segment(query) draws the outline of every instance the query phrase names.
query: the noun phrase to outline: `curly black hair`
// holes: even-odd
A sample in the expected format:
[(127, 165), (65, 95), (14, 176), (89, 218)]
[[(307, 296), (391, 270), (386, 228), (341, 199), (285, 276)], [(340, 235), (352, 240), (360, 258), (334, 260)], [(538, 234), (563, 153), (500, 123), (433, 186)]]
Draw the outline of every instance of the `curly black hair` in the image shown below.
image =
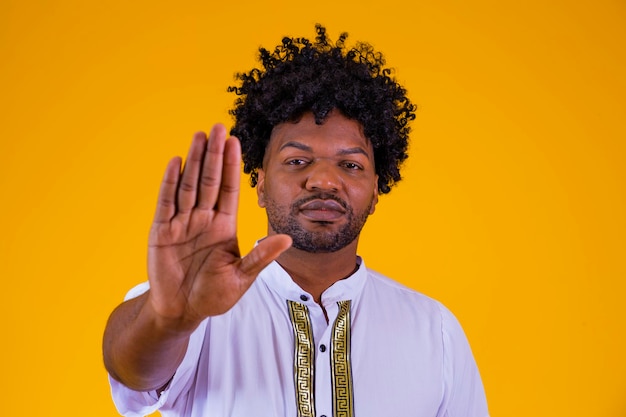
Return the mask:
[(333, 109), (337, 109), (346, 117), (357, 121), (362, 125), (364, 134), (372, 143), (375, 156), (375, 169), (378, 176), (378, 189), (381, 194), (388, 193), (393, 185), (401, 179), (400, 166), (407, 157), (409, 122), (415, 118), (415, 107), (406, 95), (406, 90), (392, 78), (392, 69), (384, 68), (385, 62), (383, 55), (373, 49), (371, 45), (360, 42), (350, 49), (345, 47), (346, 33), (342, 33), (334, 45), (329, 41), (324, 27), (317, 23), (315, 43), (303, 38), (284, 37), (272, 53), (261, 47), (259, 60), (263, 68), (235, 75), (241, 85), (228, 87), (228, 91), (236, 93), (235, 107), (229, 112), (236, 120), (230, 133), (241, 140), (244, 165), (244, 172), (251, 175), (250, 181), (253, 188), (257, 183), (258, 171), (262, 166), (265, 151), (273, 128), (280, 123), (298, 120), (304, 113), (313, 112), (317, 124), (321, 124)]

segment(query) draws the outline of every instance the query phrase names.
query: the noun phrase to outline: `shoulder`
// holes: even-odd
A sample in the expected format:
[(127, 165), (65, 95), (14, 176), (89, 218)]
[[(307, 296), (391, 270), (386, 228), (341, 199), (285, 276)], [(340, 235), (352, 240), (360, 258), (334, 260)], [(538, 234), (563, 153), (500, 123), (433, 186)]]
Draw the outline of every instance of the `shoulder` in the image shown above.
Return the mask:
[(450, 332), (455, 334), (462, 330), (456, 317), (442, 302), (420, 292), (396, 281), (374, 270), (368, 269), (368, 273), (367, 280), (364, 291), (364, 296), (375, 302), (380, 309), (390, 309), (395, 311), (395, 314), (404, 313), (405, 319), (413, 315), (422, 319), (428, 319), (433, 324), (437, 323), (441, 328), (443, 332)]
[(149, 290), (150, 286), (148, 281), (145, 281), (141, 283), (136, 285), (127, 292), (124, 298), (124, 301), (128, 301), (130, 299), (136, 298)]
[(395, 303), (401, 303), (416, 304), (426, 308), (432, 309), (435, 311), (445, 307), (438, 301), (422, 293), (371, 269), (367, 269), (367, 277), (366, 288), (371, 291), (375, 291), (380, 297), (388, 298)]

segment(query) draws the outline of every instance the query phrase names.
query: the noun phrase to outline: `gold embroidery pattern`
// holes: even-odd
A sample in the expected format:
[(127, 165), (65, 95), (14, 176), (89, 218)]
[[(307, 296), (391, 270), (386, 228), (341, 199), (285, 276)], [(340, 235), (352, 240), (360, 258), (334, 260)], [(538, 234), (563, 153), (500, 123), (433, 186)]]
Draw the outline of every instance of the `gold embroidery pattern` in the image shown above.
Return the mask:
[(297, 417), (315, 417), (314, 386), (314, 346), (312, 328), (308, 312), (308, 308), (304, 305), (293, 301), (288, 301), (289, 311), (294, 334), (294, 378), (298, 413)]
[(334, 324), (332, 333), (331, 350), (332, 361), (331, 366), (331, 374), (334, 387), (333, 392), (333, 413), (334, 417), (351, 417), (354, 415), (353, 392), (350, 356), (350, 345), (351, 319), (350, 314), (351, 300), (338, 302), (339, 308), (339, 312)]

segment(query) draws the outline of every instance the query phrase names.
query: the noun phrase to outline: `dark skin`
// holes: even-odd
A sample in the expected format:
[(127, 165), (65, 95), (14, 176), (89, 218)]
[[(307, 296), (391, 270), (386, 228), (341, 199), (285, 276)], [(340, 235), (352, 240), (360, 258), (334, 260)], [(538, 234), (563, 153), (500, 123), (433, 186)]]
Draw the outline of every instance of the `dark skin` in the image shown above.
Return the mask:
[[(181, 158), (172, 159), (166, 169), (149, 238), (148, 262), (149, 292), (123, 303), (113, 311), (105, 329), (103, 347), (105, 366), (113, 377), (132, 389), (143, 391), (159, 389), (166, 385), (183, 359), (190, 335), (205, 318), (224, 313), (236, 304), (263, 268), (276, 259), (298, 284), (319, 302), (322, 292), (335, 282), (348, 276), (355, 270), (358, 237), (342, 248), (331, 252), (311, 253), (291, 246), (292, 237), (277, 232), (269, 225), (268, 235), (245, 258), (240, 256), (236, 233), (241, 157), (239, 141), (233, 137), (226, 139), (226, 129), (220, 124), (213, 126), (209, 139), (204, 133), (196, 134), (191, 145), (184, 170), (180, 172)], [(265, 208), (270, 200), (281, 214), (289, 212), (288, 206), (298, 197), (320, 192), (335, 195), (363, 218), (372, 213), (377, 199), (377, 179), (374, 171), (372, 146), (363, 136), (358, 124), (334, 112), (321, 127), (314, 124), (306, 114), (298, 124), (280, 124), (273, 132), (259, 177), (258, 192), (260, 205)], [(332, 202), (322, 201), (302, 208), (291, 219), (302, 229), (323, 241), (349, 223), (347, 211)], [(287, 140), (307, 145), (306, 151), (290, 145), (281, 150), (279, 145)]]
[[(265, 156), (263, 169), (259, 171), (257, 191), (260, 206), (271, 212), (267, 201), (273, 201), (280, 207), (287, 207), (295, 201), (320, 194), (329, 194), (345, 202), (363, 220), (374, 211), (378, 196), (373, 151), (370, 142), (363, 136), (359, 123), (347, 119), (337, 112), (333, 112), (322, 125), (315, 124), (312, 114), (307, 114), (297, 123), (285, 123), (274, 129)], [(325, 253), (313, 253), (293, 247), (279, 256), (278, 261), (299, 286), (311, 294), (318, 303), (323, 292), (335, 282), (352, 274), (355, 268), (358, 237), (362, 224), (359, 224), (355, 239), (346, 246), (336, 251)], [(299, 208), (293, 217), (303, 230), (310, 232), (309, 238), (329, 236), (341, 232), (343, 226), (349, 221), (344, 208), (331, 202), (315, 210), (306, 210), (310, 205)], [(271, 237), (276, 234), (270, 221), (268, 233)]]

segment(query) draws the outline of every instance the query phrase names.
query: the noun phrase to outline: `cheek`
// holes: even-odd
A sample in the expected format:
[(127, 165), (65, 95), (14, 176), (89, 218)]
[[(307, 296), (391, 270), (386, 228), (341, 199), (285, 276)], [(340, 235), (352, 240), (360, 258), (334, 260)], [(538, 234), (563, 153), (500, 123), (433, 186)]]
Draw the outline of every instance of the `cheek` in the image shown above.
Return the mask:
[(284, 180), (281, 180), (275, 176), (273, 176), (273, 181), (264, 181), (259, 185), (261, 185), (257, 190), (258, 200), (259, 207), (266, 208), (269, 203), (280, 204), (286, 200), (290, 194)]
[[(375, 187), (373, 187), (369, 183), (367, 186), (363, 185), (362, 189), (363, 191), (357, 198), (362, 211), (367, 211), (370, 215), (374, 213), (376, 205), (378, 201), (377, 182)], [(372, 187), (374, 191), (365, 192), (366, 189), (372, 190)]]

